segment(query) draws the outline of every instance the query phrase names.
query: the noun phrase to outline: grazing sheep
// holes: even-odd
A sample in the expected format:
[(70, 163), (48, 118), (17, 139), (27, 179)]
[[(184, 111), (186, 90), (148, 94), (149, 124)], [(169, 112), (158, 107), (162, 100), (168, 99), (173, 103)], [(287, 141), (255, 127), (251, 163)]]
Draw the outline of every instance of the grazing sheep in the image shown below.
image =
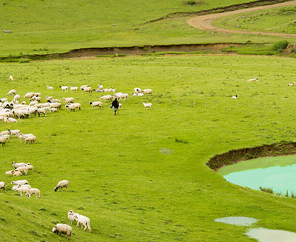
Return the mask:
[(25, 98), (31, 98), (36, 94), (33, 92), (28, 92), (30, 93), (26, 93), (24, 97)]
[(20, 187), (25, 187), (29, 189), (31, 189), (31, 186), (27, 184), (23, 185), (21, 185), (17, 184), (19, 185), (14, 185), (12, 188), (13, 191), (18, 191), (16, 189)]
[(254, 82), (258, 81), (258, 78), (256, 76), (255, 78), (249, 79), (248, 82)]
[(16, 91), (17, 90), (13, 89), (9, 91), (7, 95), (8, 96), (12, 95), (16, 95)]
[(36, 195), (36, 200), (39, 196), (40, 199), (40, 190), (36, 188), (31, 188), (27, 190), (26, 195), (26, 196), (31, 197), (33, 193), (34, 194)]
[(17, 94), (15, 95), (13, 100), (20, 100), (20, 96), (21, 95)]
[(97, 106), (101, 108), (103, 108), (103, 103), (99, 101), (94, 101), (96, 102), (90, 102), (90, 104), (92, 105), (92, 109), (94, 107), (98, 107)]
[(0, 190), (3, 189), (4, 191), (4, 193), (5, 191), (6, 193), (5, 182), (0, 182)]
[(9, 100), (6, 98), (1, 98), (0, 101), (2, 103), (7, 102)]
[(50, 112), (56, 112), (59, 111), (55, 108), (50, 108)]
[(4, 173), (7, 175), (13, 175), (14, 171), (15, 170), (11, 170)]
[(84, 230), (85, 232), (88, 227), (89, 231), (90, 232), (91, 232), (90, 221), (91, 220), (87, 217), (79, 214), (74, 216), (77, 222), (77, 226), (78, 228), (80, 223), (82, 229), (83, 227), (84, 225)]
[(147, 94), (152, 94), (152, 89), (146, 89), (142, 90), (142, 93)]
[(59, 86), (62, 90), (63, 91), (68, 91), (68, 86)]
[(153, 104), (151, 103), (144, 103), (143, 101), (144, 108), (146, 109), (150, 107), (152, 110)]
[(71, 92), (75, 91), (78, 92), (79, 88), (77, 87), (73, 87), (69, 86), (69, 88), (71, 91)]
[(17, 167), (19, 168), (15, 169), (15, 171), (19, 171), (25, 174), (26, 175), (27, 175), (28, 169), (26, 166), (20, 166), (22, 167)]
[(6, 141), (6, 137), (2, 136), (0, 136), (0, 145), (1, 143), (3, 147), (4, 146)]
[(13, 172), (12, 170), (12, 175), (15, 176), (21, 176), (22, 174), (22, 172), (20, 171), (14, 170)]
[(73, 103), (72, 105), (76, 108), (80, 110), (81, 110), (81, 104), (79, 103)]
[(93, 91), (93, 89), (92, 88), (88, 86), (89, 87), (84, 87), (83, 90), (83, 92), (89, 92), (89, 93)]
[(239, 96), (236, 95), (232, 96), (232, 99), (237, 99), (238, 97)]
[(63, 97), (62, 99), (68, 104), (70, 103), (74, 103), (75, 99), (72, 97), (67, 98)]
[(83, 91), (85, 87), (89, 87), (89, 85), (83, 85), (80, 87), (80, 91), (81, 89)]
[(28, 181), (26, 180), (18, 180), (16, 181), (12, 181), (11, 184), (20, 185), (27, 185), (28, 183)]
[(137, 93), (141, 93), (142, 91), (140, 88), (136, 87), (135, 89), (134, 87), (134, 92)]
[(18, 136), (19, 140), (20, 138), (20, 142), (21, 144), (22, 140), (24, 140), (30, 136), (32, 135), (35, 136), (32, 134), (23, 134), (21, 132)]
[(19, 163), (12, 162), (13, 167), (16, 169), (23, 166), (26, 166), (27, 164), (23, 162)]
[(29, 142), (30, 143), (35, 143), (36, 145), (36, 136), (32, 135), (28, 136), (27, 139), (26, 137), (24, 142), (25, 144)]
[(4, 30), (4, 33), (12, 33), (12, 31), (10, 30)]
[(142, 93), (132, 93), (133, 96), (144, 96), (146, 94)]
[(39, 118), (42, 113), (44, 116), (48, 116), (46, 114), (46, 108), (48, 107), (44, 108), (46, 107), (42, 108), (38, 108), (37, 111)]
[(2, 131), (0, 134), (1, 135), (9, 135), (11, 133), (8, 131)]
[(62, 104), (58, 102), (56, 103), (50, 103), (50, 108), (60, 109), (58, 110), (60, 110), (62, 106)]
[(30, 189), (29, 188), (25, 186), (21, 186), (14, 189), (19, 192), (20, 192), (20, 196), (22, 196), (23, 193), (28, 193), (26, 192)]
[(18, 135), (20, 132), (20, 130), (16, 129), (17, 130), (12, 130), (8, 129), (9, 133), (12, 138), (13, 134), (14, 136), (18, 136)]
[(51, 86), (47, 86), (48, 91), (49, 90), (53, 90), (54, 88)]
[(57, 224), (52, 228), (52, 232), (54, 233), (61, 234), (59, 233), (65, 234), (67, 235), (67, 239), (69, 239), (72, 235), (72, 227), (66, 224)]
[(296, 84), (296, 82), (291, 83), (287, 85), (289, 86), (295, 86)]
[(7, 117), (9, 118), (5, 118), (4, 121), (4, 122), (11, 123), (17, 123), (17, 120), (13, 118)]
[(9, 140), (10, 136), (8, 135), (2, 135), (2, 137), (6, 138), (6, 139), (9, 143)]
[(9, 78), (12, 82), (14, 80), (12, 75), (10, 75)]
[(77, 217), (79, 214), (72, 211), (74, 210), (69, 210), (71, 211), (68, 211), (68, 218), (69, 218), (71, 225), (73, 220), (74, 221), (76, 222), (77, 221)]
[(68, 190), (69, 182), (68, 180), (63, 180), (59, 182), (58, 183), (57, 185), (54, 189), (55, 192), (59, 189), (63, 191), (64, 186), (66, 188), (66, 192)]
[(75, 111), (75, 106), (72, 104), (66, 104), (65, 107), (67, 108), (69, 112), (74, 111)]
[(101, 97), (98, 99), (103, 99), (104, 101), (108, 100), (112, 100), (113, 98), (113, 96), (109, 95), (105, 95)]

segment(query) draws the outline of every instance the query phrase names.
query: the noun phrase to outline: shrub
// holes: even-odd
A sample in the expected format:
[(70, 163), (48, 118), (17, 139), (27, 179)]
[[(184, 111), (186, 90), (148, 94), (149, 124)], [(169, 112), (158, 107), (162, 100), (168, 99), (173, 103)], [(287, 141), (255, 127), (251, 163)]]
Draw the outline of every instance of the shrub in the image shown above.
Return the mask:
[(273, 46), (272, 50), (277, 51), (283, 51), (288, 45), (289, 44), (287, 40), (283, 40), (283, 41), (276, 42)]

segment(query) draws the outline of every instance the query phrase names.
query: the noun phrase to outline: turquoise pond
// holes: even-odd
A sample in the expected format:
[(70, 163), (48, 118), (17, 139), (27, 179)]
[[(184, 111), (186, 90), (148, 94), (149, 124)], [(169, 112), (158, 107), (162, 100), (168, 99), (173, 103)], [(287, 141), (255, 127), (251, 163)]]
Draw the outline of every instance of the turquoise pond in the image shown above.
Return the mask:
[(226, 180), (230, 182), (241, 186), (248, 187), (255, 190), (259, 190), (260, 187), (265, 188), (270, 188), (276, 193), (281, 193), (282, 195), (286, 195), (288, 190), (289, 196), (293, 193), (296, 197), (296, 158), (295, 154), (290, 156), (268, 157), (260, 158), (241, 162), (228, 166), (222, 168), (218, 171)]

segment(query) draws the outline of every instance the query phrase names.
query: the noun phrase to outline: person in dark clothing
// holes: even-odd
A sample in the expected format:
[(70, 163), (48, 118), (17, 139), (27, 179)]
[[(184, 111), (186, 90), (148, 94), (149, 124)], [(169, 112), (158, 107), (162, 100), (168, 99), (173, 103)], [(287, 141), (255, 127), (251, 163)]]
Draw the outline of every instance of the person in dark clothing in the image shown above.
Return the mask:
[(114, 112), (114, 115), (116, 115), (116, 113), (119, 107), (119, 103), (116, 97), (114, 101), (113, 101), (111, 106)]

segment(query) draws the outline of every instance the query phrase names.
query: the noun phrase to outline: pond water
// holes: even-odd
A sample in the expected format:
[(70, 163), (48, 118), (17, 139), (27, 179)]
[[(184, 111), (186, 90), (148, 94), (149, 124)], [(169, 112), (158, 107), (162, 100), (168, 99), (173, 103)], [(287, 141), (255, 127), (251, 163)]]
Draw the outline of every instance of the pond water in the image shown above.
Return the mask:
[(293, 156), (271, 157), (260, 158), (237, 163), (233, 165), (221, 168), (218, 172), (228, 181), (235, 184), (242, 186), (248, 187), (255, 190), (259, 190), (260, 187), (264, 188), (268, 188), (272, 189), (276, 193), (281, 193), (282, 195), (286, 195), (288, 190), (290, 197), (292, 193), (296, 196), (296, 157), (294, 154)]
[[(282, 230), (274, 230), (258, 227), (260, 228), (255, 228), (247, 229), (247, 231), (245, 234), (251, 238), (255, 239), (260, 242), (295, 242), (296, 240), (296, 233), (291, 232)], [(246, 217), (223, 217), (225, 218), (221, 218), (215, 219), (215, 222), (221, 222), (227, 224), (241, 226), (255, 226), (259, 219), (252, 218)]]
[(261, 242), (295, 242), (296, 240), (296, 233), (291, 232), (287, 231), (279, 230), (272, 230), (264, 228), (253, 228), (255, 229), (251, 229), (245, 234), (252, 238), (256, 239)]

